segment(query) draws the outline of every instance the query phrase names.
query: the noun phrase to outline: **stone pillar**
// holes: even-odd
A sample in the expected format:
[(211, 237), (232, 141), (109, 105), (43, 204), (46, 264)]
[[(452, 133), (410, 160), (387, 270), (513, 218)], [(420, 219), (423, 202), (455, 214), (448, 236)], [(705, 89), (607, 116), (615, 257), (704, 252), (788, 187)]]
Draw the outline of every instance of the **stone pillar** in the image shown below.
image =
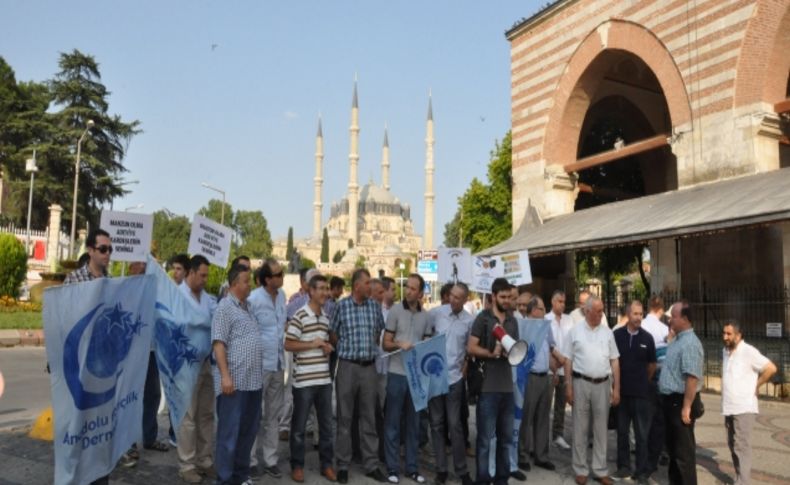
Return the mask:
[(662, 240), (652, 241), (649, 245), (650, 256), (651, 290), (652, 293), (659, 293), (664, 290), (674, 291), (680, 289), (680, 275), (678, 271), (676, 248), (675, 239), (660, 239)]
[(87, 230), (85, 229), (80, 229), (78, 230), (77, 241), (75, 242), (76, 246), (76, 248), (79, 252), (79, 249), (83, 249), (87, 250), (85, 247), (85, 245), (87, 237)]
[(47, 264), (52, 272), (56, 272), (59, 259), (59, 244), (62, 208), (59, 204), (54, 204), (49, 207), (50, 213), (50, 218), (48, 228), (47, 259)]
[(540, 215), (545, 219), (574, 212), (575, 200), (578, 192), (577, 181), (577, 176), (572, 173), (566, 173), (562, 166), (558, 164), (551, 164), (546, 166), (544, 173), (544, 184), (543, 211)]

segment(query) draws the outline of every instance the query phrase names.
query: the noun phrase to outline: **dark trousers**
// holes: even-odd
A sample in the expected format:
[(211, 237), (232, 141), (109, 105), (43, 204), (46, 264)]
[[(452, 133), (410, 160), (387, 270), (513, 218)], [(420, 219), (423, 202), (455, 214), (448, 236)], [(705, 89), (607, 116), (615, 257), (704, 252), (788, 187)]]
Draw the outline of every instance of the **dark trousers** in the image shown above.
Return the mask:
[(305, 443), (305, 428), (311, 407), (315, 406), (318, 424), (320, 469), (324, 470), (332, 466), (334, 453), (333, 446), (332, 424), (333, 420), (332, 407), (332, 384), (311, 386), (299, 388), (293, 387), (292, 391), (293, 397), (293, 412), (291, 421), (290, 444), (290, 462), (292, 469), (304, 467)]
[(469, 436), (469, 426), (468, 421), (470, 416), (469, 409), (469, 405), (467, 385), (466, 379), (462, 379), (462, 386), (461, 384), (462, 391), (462, 395), (461, 400), (462, 404), (461, 409), (461, 424), (463, 432), (465, 446), (468, 448), (470, 447)]
[(445, 447), (445, 437), (449, 433), (455, 472), (458, 477), (468, 473), (465, 452), (466, 445), (461, 422), (461, 408), (467, 404), (462, 400), (463, 396), (464, 380), (462, 379), (450, 386), (447, 394), (434, 397), (429, 402), (429, 408), (433, 445), (435, 451), (437, 472), (446, 473), (448, 468)]
[(477, 430), (476, 455), (476, 483), (488, 483), (492, 481), (489, 471), (489, 457), (491, 440), (496, 436), (496, 471), (493, 480), (495, 485), (506, 485), (510, 474), (509, 450), (513, 440), (513, 424), (514, 400), (512, 392), (482, 392), (479, 397), (476, 408)]
[(694, 431), (694, 419), (689, 426), (684, 424), (681, 418), (681, 413), (683, 402), (683, 394), (662, 395), (665, 421), (666, 441), (666, 446), (669, 456), (668, 476), (670, 485), (697, 485), (696, 464), (696, 445)]
[(156, 442), (158, 434), (157, 413), (161, 398), (161, 392), (159, 374), (154, 352), (150, 352), (143, 397), (143, 446), (147, 448), (151, 446)]
[(618, 469), (631, 469), (630, 462), (630, 446), (629, 431), (633, 422), (635, 441), (635, 459), (634, 476), (647, 478), (651, 473), (647, 459), (648, 434), (652, 411), (652, 404), (649, 398), (644, 397), (622, 396), (617, 411), (617, 463)]
[(216, 409), (217, 419), (216, 442), (216, 450), (214, 460), (214, 465), (217, 476), (216, 484), (240, 484), (249, 478), (249, 467), (251, 450), (260, 425), (262, 397), (261, 389), (253, 391), (237, 391), (229, 395), (221, 394), (217, 396)]
[(648, 435), (648, 453), (647, 462), (649, 475), (657, 470), (659, 459), (664, 449), (666, 439), (665, 434), (665, 421), (662, 400), (657, 388), (658, 377), (656, 376), (650, 385), (649, 398), (652, 411), (650, 427)]

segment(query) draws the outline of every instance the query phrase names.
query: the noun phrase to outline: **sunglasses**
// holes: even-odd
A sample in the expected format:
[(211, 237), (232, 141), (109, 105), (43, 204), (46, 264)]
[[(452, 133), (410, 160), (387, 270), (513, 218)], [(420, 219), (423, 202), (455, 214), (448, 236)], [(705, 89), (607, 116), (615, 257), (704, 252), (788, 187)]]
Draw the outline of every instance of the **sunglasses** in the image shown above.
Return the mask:
[(113, 246), (104, 245), (102, 245), (94, 248), (102, 254), (105, 254), (109, 252), (111, 255), (113, 251)]

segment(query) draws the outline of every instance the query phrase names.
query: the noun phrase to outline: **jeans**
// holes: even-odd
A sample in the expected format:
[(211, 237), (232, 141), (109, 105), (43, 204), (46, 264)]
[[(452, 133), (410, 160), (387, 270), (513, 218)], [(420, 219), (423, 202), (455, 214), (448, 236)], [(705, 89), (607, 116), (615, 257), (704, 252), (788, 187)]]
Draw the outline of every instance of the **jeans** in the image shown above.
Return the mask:
[(496, 436), (496, 472), (493, 481), (496, 485), (507, 484), (510, 471), (509, 452), (513, 439), (513, 424), (514, 400), (512, 392), (482, 392), (479, 397), (476, 409), (477, 429), (476, 456), (476, 482), (481, 483), (488, 483), (492, 481), (489, 470), (490, 441)]
[(636, 453), (635, 451), (635, 461), (634, 476), (648, 478), (651, 473), (647, 457), (648, 433), (652, 416), (652, 404), (649, 398), (626, 396), (622, 396), (617, 411), (617, 463), (618, 469), (630, 469), (630, 448), (629, 431), (632, 421), (634, 429)]
[(694, 419), (689, 426), (684, 424), (681, 418), (681, 413), (683, 401), (683, 394), (676, 394), (662, 395), (666, 429), (666, 446), (669, 456), (668, 476), (670, 485), (697, 485), (696, 464), (696, 445), (694, 431)]
[(465, 383), (463, 379), (449, 386), (448, 394), (434, 397), (429, 402), (429, 408), (433, 445), (435, 452), (437, 473), (446, 473), (448, 468), (445, 447), (445, 437), (449, 434), (456, 476), (460, 477), (468, 472), (465, 453), (465, 440), (461, 420), (461, 409), (466, 403), (463, 399), (463, 390)]
[(385, 458), (388, 474), (397, 474), (400, 468), (401, 417), (404, 416), (405, 452), (405, 468), (406, 474), (417, 473), (417, 456), (419, 425), (419, 416), (414, 407), (410, 394), (407, 379), (402, 375), (390, 373), (388, 376), (385, 415)]
[(312, 406), (315, 405), (318, 423), (320, 471), (332, 466), (334, 453), (333, 448), (332, 423), (333, 419), (332, 410), (332, 384), (330, 384), (310, 386), (300, 388), (292, 387), (293, 401), (293, 414), (291, 419), (290, 442), (290, 462), (292, 469), (304, 468), (305, 442), (305, 426)]
[(154, 352), (150, 352), (143, 396), (143, 420), (142, 424), (143, 430), (143, 446), (147, 448), (154, 445), (157, 439), (158, 433), (157, 415), (158, 409), (161, 399), (161, 392), (159, 374)]
[(216, 484), (237, 484), (241, 483), (249, 478), (250, 453), (260, 425), (262, 390), (248, 391), (236, 391), (230, 395), (220, 394), (216, 400), (217, 427), (216, 434), (216, 450), (214, 460), (214, 465), (217, 476)]

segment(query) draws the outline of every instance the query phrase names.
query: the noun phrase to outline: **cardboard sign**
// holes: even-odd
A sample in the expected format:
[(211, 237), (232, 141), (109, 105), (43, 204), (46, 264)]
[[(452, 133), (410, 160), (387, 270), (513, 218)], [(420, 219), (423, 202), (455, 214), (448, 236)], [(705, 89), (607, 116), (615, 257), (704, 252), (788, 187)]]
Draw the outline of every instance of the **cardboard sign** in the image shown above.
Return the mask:
[(438, 258), (438, 280), (444, 282), (463, 282), (469, 284), (472, 280), (472, 258), (470, 249), (466, 248), (440, 248)]
[(228, 262), (231, 244), (231, 229), (202, 216), (195, 214), (192, 225), (188, 249), (188, 253), (194, 255), (199, 254), (205, 256), (211, 263), (224, 268)]
[(102, 211), (100, 219), (100, 227), (109, 233), (113, 248), (111, 260), (132, 262), (137, 261), (146, 261), (151, 248), (153, 221), (153, 215), (128, 212)]
[(500, 277), (506, 278), (511, 284), (518, 285), (524, 285), (532, 282), (531, 271), (529, 260), (528, 251), (523, 251), (494, 256), (474, 256), (472, 264), (473, 279), (472, 290), (483, 293), (490, 293), (493, 280)]

